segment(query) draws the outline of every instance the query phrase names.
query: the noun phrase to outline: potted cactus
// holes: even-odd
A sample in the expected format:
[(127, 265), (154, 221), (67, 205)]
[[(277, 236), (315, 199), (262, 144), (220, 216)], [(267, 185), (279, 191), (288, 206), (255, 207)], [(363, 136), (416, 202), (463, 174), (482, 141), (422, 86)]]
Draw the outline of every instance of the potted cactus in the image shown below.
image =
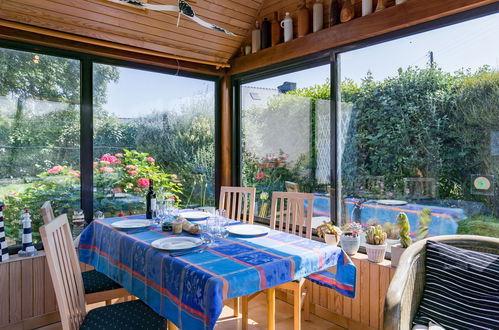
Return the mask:
[(351, 222), (344, 225), (342, 229), (342, 232), (340, 236), (340, 240), (342, 249), (349, 255), (353, 255), (357, 253), (360, 246), (360, 233), (362, 232), (362, 228), (360, 224), (355, 222)]
[(397, 223), (399, 230), (400, 239), (399, 240), (400, 244), (393, 245), (391, 248), (391, 263), (392, 267), (397, 267), (400, 257), (407, 247), (412, 244), (412, 240), (409, 236), (410, 232), (410, 228), (409, 221), (407, 215), (402, 211), (397, 218)]
[(317, 233), (319, 237), (324, 238), (325, 242), (330, 245), (337, 246), (337, 245), (340, 240), (340, 236), (342, 232), (340, 228), (336, 226), (331, 222), (324, 221), (324, 223), (318, 227), (317, 228)]
[(386, 242), (387, 236), (386, 232), (384, 232), (383, 228), (380, 224), (376, 226), (370, 226), (366, 232), (366, 248), (369, 261), (376, 263), (383, 261), (385, 256), (387, 246)]

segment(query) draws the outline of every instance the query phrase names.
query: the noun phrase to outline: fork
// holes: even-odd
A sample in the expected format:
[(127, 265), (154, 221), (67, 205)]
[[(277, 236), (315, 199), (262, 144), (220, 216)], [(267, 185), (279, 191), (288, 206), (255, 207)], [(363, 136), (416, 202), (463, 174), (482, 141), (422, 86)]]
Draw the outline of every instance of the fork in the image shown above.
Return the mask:
[(168, 254), (172, 257), (177, 257), (189, 254), (200, 253), (206, 251), (207, 247), (203, 247), (196, 250), (189, 251), (177, 252), (171, 252)]

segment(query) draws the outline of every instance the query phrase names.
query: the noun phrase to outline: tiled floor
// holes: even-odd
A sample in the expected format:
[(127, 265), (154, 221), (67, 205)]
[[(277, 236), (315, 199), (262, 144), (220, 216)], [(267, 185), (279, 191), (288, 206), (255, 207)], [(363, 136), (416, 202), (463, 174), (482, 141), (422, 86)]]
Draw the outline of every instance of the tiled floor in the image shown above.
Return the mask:
[[(249, 309), (249, 330), (256, 330), (267, 329), (267, 320), (266, 316), (267, 310), (266, 300), (264, 294), (260, 294), (250, 302)], [(291, 305), (277, 299), (276, 304), (276, 330), (287, 330), (293, 328), (293, 310)], [(224, 308), (215, 328), (217, 330), (230, 330), (241, 329), (241, 317), (235, 319), (233, 316), (232, 299)], [(311, 321), (302, 321), (302, 330), (338, 330), (343, 328), (315, 316), (311, 314)], [(49, 330), (56, 330), (63, 329), (59, 323), (38, 329)], [(104, 304), (94, 304), (89, 307), (96, 308)]]

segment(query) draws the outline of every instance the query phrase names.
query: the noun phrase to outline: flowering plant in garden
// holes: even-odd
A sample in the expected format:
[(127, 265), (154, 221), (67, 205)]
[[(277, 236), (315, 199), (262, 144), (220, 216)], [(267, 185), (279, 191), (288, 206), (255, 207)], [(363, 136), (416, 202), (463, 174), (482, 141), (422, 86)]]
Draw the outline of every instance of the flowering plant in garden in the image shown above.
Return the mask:
[(358, 237), (363, 230), (361, 224), (356, 222), (348, 222), (341, 227), (342, 233), (343, 236)]
[(259, 159), (252, 154), (246, 154), (244, 158), (245, 160), (245, 180), (247, 186), (255, 186), (262, 190), (268, 192), (281, 190), (284, 186), (284, 181), (292, 179), (294, 173), (289, 169), (288, 162), (289, 155), (281, 151), (278, 155), (274, 154), (269, 154), (265, 157)]

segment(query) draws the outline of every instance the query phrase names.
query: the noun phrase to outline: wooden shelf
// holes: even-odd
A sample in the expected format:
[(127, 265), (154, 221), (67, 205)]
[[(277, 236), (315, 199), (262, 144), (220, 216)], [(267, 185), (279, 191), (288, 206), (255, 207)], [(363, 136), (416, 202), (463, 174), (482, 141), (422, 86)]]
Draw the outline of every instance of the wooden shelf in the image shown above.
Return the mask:
[(308, 35), (303, 37), (262, 50), (254, 54), (238, 57), (233, 60), (232, 67), (229, 71), (230, 75), (239, 74), (270, 65), (323, 51), (363, 40), (447, 16), (490, 4), (495, 3), (495, 0), (410, 0), (400, 5), (391, 7), (379, 12), (352, 20)]

